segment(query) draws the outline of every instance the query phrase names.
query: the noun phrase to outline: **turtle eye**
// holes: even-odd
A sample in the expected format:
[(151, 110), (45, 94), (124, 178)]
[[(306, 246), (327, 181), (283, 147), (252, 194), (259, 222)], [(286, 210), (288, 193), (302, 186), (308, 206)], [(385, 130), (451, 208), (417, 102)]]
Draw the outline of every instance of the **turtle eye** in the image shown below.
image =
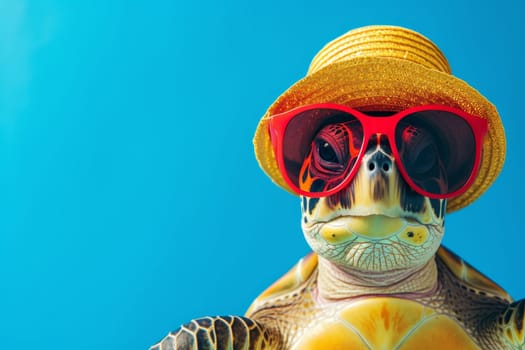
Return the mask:
[(344, 171), (348, 163), (349, 155), (348, 139), (349, 139), (347, 129), (341, 124), (331, 124), (321, 129), (315, 137), (313, 141), (313, 158), (312, 160), (313, 168), (319, 172), (326, 175), (337, 175)]
[(324, 161), (333, 163), (338, 162), (338, 159), (336, 153), (332, 147), (329, 142), (325, 141), (317, 145), (317, 151), (319, 155), (320, 158)]
[(363, 129), (361, 123), (357, 120), (346, 115), (338, 116), (340, 121), (326, 124), (318, 129), (309, 143), (308, 154), (304, 157), (298, 177), (300, 188), (312, 192), (319, 192), (332, 189), (340, 185), (347, 177), (356, 161), (362, 146), (363, 140)]

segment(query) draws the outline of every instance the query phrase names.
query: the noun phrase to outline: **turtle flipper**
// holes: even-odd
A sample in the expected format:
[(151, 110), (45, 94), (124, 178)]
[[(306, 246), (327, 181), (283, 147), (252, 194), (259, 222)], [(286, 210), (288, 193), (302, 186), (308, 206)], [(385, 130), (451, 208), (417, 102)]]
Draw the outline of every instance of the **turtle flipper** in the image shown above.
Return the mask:
[(239, 350), (243, 349), (266, 350), (275, 350), (279, 348), (280, 338), (278, 333), (274, 330), (269, 330), (259, 323), (249, 318), (240, 316), (217, 316), (215, 317), (206, 317), (193, 320), (183, 325), (176, 330), (172, 332), (157, 344), (151, 347), (150, 350), (217, 350), (228, 349)]
[(512, 303), (501, 313), (498, 319), (499, 333), (508, 349), (525, 349), (525, 299), (523, 299)]

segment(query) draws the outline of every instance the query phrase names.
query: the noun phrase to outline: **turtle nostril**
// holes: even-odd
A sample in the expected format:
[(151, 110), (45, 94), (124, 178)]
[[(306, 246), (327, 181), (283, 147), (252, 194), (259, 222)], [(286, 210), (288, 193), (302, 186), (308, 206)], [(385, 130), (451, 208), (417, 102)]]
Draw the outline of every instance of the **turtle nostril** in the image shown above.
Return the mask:
[(364, 169), (372, 176), (380, 173), (384, 175), (390, 174), (393, 170), (393, 163), (389, 156), (382, 152), (377, 151), (373, 154), (369, 156), (371, 157), (366, 161), (366, 166)]

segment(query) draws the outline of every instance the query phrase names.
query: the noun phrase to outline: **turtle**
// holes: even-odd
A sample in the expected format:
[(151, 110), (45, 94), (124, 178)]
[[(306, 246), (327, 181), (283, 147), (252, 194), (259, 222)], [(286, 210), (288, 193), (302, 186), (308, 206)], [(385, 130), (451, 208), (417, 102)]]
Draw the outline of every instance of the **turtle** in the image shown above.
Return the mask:
[[(389, 26), (370, 26), (351, 31), (329, 44), (314, 58), (308, 76), (283, 94), (271, 107), (258, 126), (255, 139), (256, 153), (261, 166), (278, 185), (300, 196), (302, 232), (312, 251), (254, 300), (245, 315), (206, 317), (192, 320), (170, 333), (150, 350), (221, 349), (340, 349), (371, 350), (447, 349), (525, 349), (525, 299), (515, 301), (504, 289), (442, 244), (446, 214), (470, 204), (493, 182), (502, 165), (501, 153), (489, 151), (504, 149), (504, 136), (499, 118), (493, 107), (463, 82), (448, 79), (450, 72), (439, 49), (425, 37), (409, 29)], [(465, 140), (442, 140), (454, 136), (461, 127), (450, 123), (471, 118), (463, 112), (475, 113), (486, 121), (488, 136), (479, 142), (479, 152), (475, 156), (465, 151)], [(327, 74), (332, 67), (345, 65), (352, 61), (362, 74), (350, 74), (346, 65), (343, 78), (351, 81), (345, 89), (337, 85), (338, 74)], [(360, 86), (351, 79), (355, 76), (365, 76), (363, 96), (347, 97)], [(447, 93), (421, 81), (433, 77), (452, 89)], [(452, 186), (467, 162), (471, 172), (458, 188)], [(364, 127), (393, 124), (391, 136), (386, 127), (365, 137)], [(385, 88), (385, 81), (395, 85), (409, 70), (413, 74), (402, 87)], [(281, 146), (279, 132), (292, 129), (287, 145)], [(379, 63), (382, 68), (374, 80), (372, 71)], [(346, 154), (347, 165), (340, 167), (342, 153)], [(433, 122), (432, 116), (438, 116), (443, 127)], [(284, 120), (287, 129), (280, 127), (275, 120)], [(384, 70), (386, 66), (394, 77), (390, 80)], [(363, 62), (363, 55), (372, 55), (371, 59)], [(415, 78), (420, 68), (424, 78)], [(373, 99), (368, 91), (376, 89)], [(488, 106), (480, 112), (480, 105)]]

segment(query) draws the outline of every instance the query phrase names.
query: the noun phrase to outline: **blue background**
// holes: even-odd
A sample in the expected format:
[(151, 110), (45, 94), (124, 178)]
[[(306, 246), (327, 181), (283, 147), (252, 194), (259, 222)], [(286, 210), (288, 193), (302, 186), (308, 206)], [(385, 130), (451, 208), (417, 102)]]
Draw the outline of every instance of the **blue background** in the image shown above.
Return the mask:
[(273, 185), (258, 167), (253, 154), (252, 136), (260, 116), (279, 94), (304, 75), (311, 59), (324, 44), (352, 28), (370, 24), (398, 24), (414, 29), (431, 38), (445, 52), (456, 75), (481, 91), (499, 108), (508, 137), (507, 161), (501, 176), (485, 195), (469, 207), (448, 217), (445, 244), (506, 288), (516, 298), (525, 298), (525, 281), (523, 277), (525, 188), (523, 181), (524, 78), (523, 65), (524, 4), (519, 1), (471, 4), (453, 1), (372, 3), (343, 1), (299, 2), (229, 0), (224, 2), (156, 1), (16, 1), (0, 1), (0, 348), (37, 347), (41, 349), (145, 349), (181, 323), (198, 316), (221, 314), (243, 314), (253, 298), (309, 251), (301, 233), (299, 200)]

